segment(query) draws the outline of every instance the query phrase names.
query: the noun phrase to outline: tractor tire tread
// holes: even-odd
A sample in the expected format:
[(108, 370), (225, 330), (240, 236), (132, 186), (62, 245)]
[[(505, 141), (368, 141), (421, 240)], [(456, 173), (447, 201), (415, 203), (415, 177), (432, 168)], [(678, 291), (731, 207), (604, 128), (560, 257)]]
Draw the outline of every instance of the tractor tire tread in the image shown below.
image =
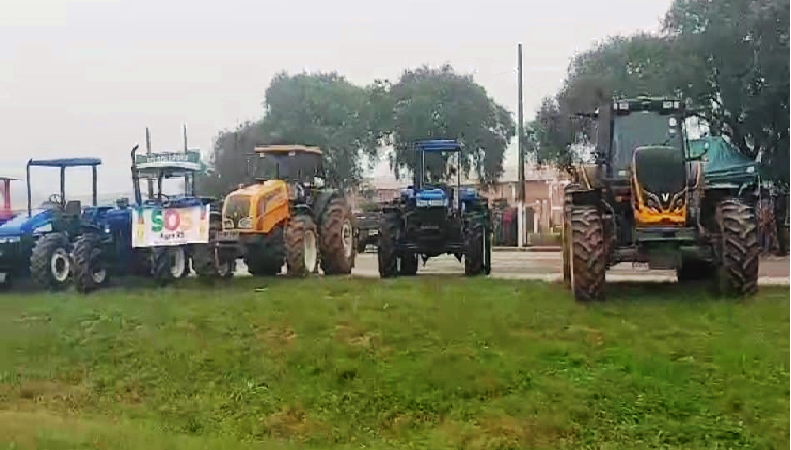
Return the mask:
[(305, 277), (315, 272), (316, 268), (308, 268), (305, 264), (304, 244), (305, 232), (312, 231), (316, 236), (316, 226), (312, 218), (306, 214), (298, 214), (290, 219), (285, 230), (285, 247), (287, 271), (287, 275), (291, 277)]
[(758, 238), (758, 226), (754, 208), (738, 199), (727, 199), (720, 202), (721, 234), (722, 249), (720, 273), (722, 278), (720, 282), (722, 293), (727, 295), (750, 296), (755, 294), (758, 289), (758, 276), (760, 249), (760, 244)]
[(604, 296), (603, 290), (605, 282), (606, 264), (606, 245), (604, 239), (604, 232), (599, 212), (594, 206), (575, 206), (570, 208), (571, 222), (571, 242), (570, 255), (573, 260), (571, 266), (573, 281), (573, 288), (575, 300), (583, 302), (603, 300)]
[[(328, 275), (341, 274), (350, 274), (354, 265), (357, 249), (354, 241), (353, 230), (354, 218), (349, 205), (345, 198), (341, 197), (332, 198), (322, 213), (319, 237), (320, 265), (323, 272)], [(344, 225), (347, 221), (352, 228), (351, 253), (347, 259), (343, 239), (343, 231)]]
[(377, 253), (378, 269), (381, 278), (391, 278), (398, 276), (398, 256), (396, 247), (400, 225), (400, 219), (397, 213), (385, 213), (380, 216), (379, 220)]
[(79, 293), (87, 293), (95, 291), (108, 282), (109, 276), (108, 272), (103, 283), (97, 284), (93, 277), (94, 269), (93, 265), (94, 263), (93, 252), (98, 249), (101, 253), (101, 243), (99, 237), (92, 234), (87, 234), (79, 237), (74, 243), (72, 268), (75, 288)]
[(52, 277), (50, 262), (53, 253), (59, 248), (65, 248), (68, 252), (70, 245), (69, 240), (65, 233), (51, 233), (41, 237), (34, 246), (30, 258), (30, 269), (31, 277), (34, 283), (51, 290), (57, 290), (64, 289), (66, 284), (59, 282)]

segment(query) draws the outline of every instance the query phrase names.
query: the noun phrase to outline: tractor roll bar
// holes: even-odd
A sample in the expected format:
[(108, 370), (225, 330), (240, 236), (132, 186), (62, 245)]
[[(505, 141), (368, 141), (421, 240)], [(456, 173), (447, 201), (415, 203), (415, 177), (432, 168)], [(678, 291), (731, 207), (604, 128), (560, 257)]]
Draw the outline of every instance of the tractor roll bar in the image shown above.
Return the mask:
[(46, 160), (39, 160), (29, 159), (26, 166), (27, 202), (28, 216), (32, 216), (32, 199), (30, 169), (32, 167), (49, 167), (60, 168), (60, 191), (61, 201), (65, 201), (65, 169), (69, 167), (92, 167), (92, 203), (94, 207), (97, 206), (97, 166), (103, 164), (100, 158), (81, 157), (77, 158), (65, 158)]

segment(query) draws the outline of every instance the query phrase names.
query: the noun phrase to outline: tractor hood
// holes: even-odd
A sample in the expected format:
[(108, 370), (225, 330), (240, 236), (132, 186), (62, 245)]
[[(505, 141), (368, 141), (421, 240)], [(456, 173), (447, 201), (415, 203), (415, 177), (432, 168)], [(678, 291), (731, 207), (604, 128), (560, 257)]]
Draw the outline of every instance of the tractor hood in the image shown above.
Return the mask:
[(739, 186), (756, 180), (759, 170), (758, 163), (741, 153), (732, 145), (720, 136), (714, 136), (690, 141), (690, 151), (693, 155), (705, 153), (707, 145), (708, 150), (703, 159), (703, 167), (705, 179), (708, 185), (730, 185)]
[(415, 197), (416, 197), (416, 204), (418, 207), (425, 206), (447, 206), (447, 202), (448, 200), (447, 195), (444, 190), (440, 189), (427, 189), (417, 193)]
[[(31, 234), (39, 228), (44, 227), (49, 228), (55, 212), (51, 209), (33, 209), (30, 216), (25, 213), (21, 213), (12, 219), (0, 226), (0, 238), (5, 238), (24, 235)], [(43, 229), (39, 231), (49, 231)]]

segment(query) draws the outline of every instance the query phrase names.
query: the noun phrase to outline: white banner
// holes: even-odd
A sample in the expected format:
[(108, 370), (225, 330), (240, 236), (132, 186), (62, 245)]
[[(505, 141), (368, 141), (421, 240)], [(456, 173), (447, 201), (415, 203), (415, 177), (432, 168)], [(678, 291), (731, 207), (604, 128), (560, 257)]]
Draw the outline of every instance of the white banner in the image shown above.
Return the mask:
[(181, 208), (162, 208), (154, 207), (134, 208), (132, 218), (132, 246), (136, 248), (143, 247), (166, 246), (207, 243), (209, 239), (209, 215), (210, 209), (209, 205)]

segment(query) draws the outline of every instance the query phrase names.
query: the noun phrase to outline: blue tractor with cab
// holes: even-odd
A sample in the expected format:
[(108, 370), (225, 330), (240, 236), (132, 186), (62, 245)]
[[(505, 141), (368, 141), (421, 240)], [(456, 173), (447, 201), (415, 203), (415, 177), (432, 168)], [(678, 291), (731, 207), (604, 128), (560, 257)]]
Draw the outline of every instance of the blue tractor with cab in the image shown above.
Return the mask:
[[(233, 275), (235, 261), (229, 261), (222, 267), (215, 267), (212, 253), (208, 246), (209, 227), (219, 228), (221, 224), (220, 212), (221, 201), (210, 197), (195, 196), (195, 175), (204, 170), (199, 151), (171, 152), (140, 155), (136, 144), (131, 152), (134, 205), (129, 205), (126, 199), (119, 200), (118, 206), (102, 216), (105, 233), (101, 237), (92, 235), (78, 239), (74, 248), (74, 275), (76, 289), (81, 292), (90, 292), (106, 284), (110, 276), (134, 275), (154, 278), (160, 286), (189, 274), (190, 260), (198, 275), (217, 275), (228, 277)], [(184, 194), (168, 195), (164, 193), (163, 184), (169, 179), (184, 180)], [(148, 198), (144, 199), (140, 187), (140, 179), (156, 181), (156, 189), (149, 192)], [(194, 230), (205, 225), (204, 239), (194, 237)], [(153, 231), (154, 240), (140, 238), (153, 230), (143, 231), (154, 226), (161, 231)]]
[[(27, 211), (17, 215), (0, 226), (0, 274), (2, 286), (8, 286), (12, 279), (31, 278), (36, 285), (53, 290), (63, 289), (70, 284), (72, 268), (72, 243), (82, 235), (100, 235), (103, 229), (97, 224), (108, 208), (97, 207), (97, 168), (102, 162), (97, 158), (66, 158), (46, 160), (29, 160), (26, 167), (27, 195)], [(65, 169), (73, 167), (90, 167), (92, 171), (92, 207), (84, 208), (79, 200), (66, 200), (65, 187)], [(40, 207), (34, 208), (32, 204), (31, 177), (31, 167), (44, 167), (60, 169), (60, 193), (51, 195)]]
[[(402, 190), (398, 198), (382, 206), (378, 230), (378, 267), (381, 278), (417, 274), (420, 258), (425, 263), (429, 258), (451, 253), (461, 262), (463, 258), (465, 275), (489, 274), (491, 269), (491, 239), (492, 233), (491, 216), (487, 199), (480, 196), (476, 190), (461, 187), (461, 144), (455, 140), (425, 140), (409, 144), (415, 158), (414, 184)], [(455, 187), (447, 185), (444, 181), (455, 176)], [(454, 160), (458, 167), (448, 164)], [(450, 169), (446, 176), (446, 167)]]

